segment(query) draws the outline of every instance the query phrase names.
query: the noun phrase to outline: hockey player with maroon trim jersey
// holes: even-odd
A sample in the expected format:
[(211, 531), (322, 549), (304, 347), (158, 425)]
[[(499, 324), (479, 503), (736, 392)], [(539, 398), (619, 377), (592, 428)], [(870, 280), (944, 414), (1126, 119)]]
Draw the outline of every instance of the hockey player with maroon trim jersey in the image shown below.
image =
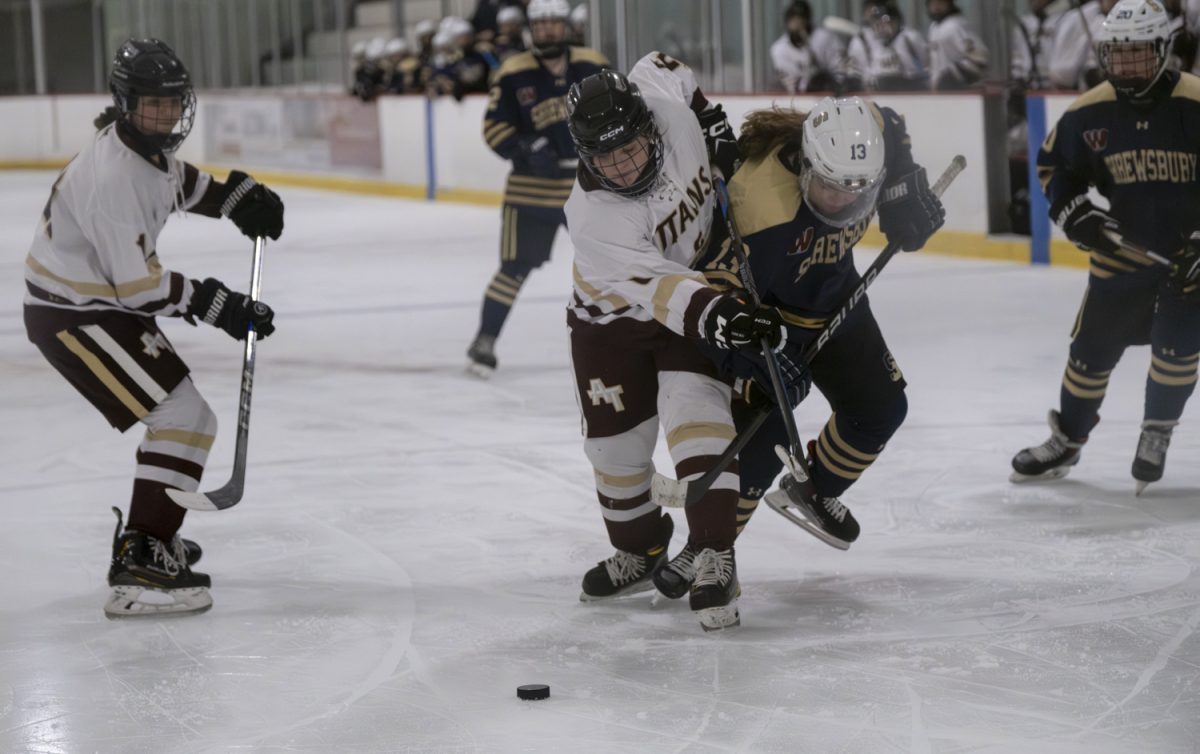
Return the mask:
[(278, 196), (246, 174), (234, 170), (225, 184), (173, 156), (191, 128), (196, 103), (188, 72), (174, 52), (160, 40), (127, 40), (117, 51), (109, 81), (115, 101), (96, 121), (99, 132), (56, 179), (26, 260), (24, 316), (28, 337), (58, 371), (122, 433), (140, 421), (147, 429), (139, 448), (127, 529), (122, 532), (119, 509), (109, 580), (112, 592), (104, 611), (111, 617), (203, 611), (211, 606), (208, 576), (189, 569), (199, 557), (199, 547), (177, 535), (186, 511), (167, 498), (166, 489), (196, 490), (215, 434), (216, 417), (190, 380), (188, 368), (155, 322), (158, 315), (200, 319), (242, 340), (252, 325), (260, 339), (274, 331), (272, 309), (209, 278), (201, 282), (163, 268), (157, 252), (157, 237), (175, 210), (228, 218), (247, 236), (278, 238), (283, 228), (283, 206)]
[[(696, 479), (712, 467), (735, 433), (730, 410), (730, 389), (696, 345), (701, 338), (724, 348), (758, 348), (762, 338), (779, 348), (785, 333), (778, 313), (713, 289), (688, 265), (706, 249), (723, 223), (714, 221), (713, 170), (731, 174), (736, 164), (732, 134), (720, 108), (707, 103), (687, 66), (658, 52), (641, 59), (627, 77), (612, 70), (593, 75), (573, 87), (568, 97), (569, 127), (580, 156), (578, 178), (565, 208), (575, 254), (573, 301), (568, 313), (572, 359), (584, 424), (585, 450), (593, 466), (604, 521), (617, 552), (584, 575), (582, 600), (594, 600), (652, 588), (651, 578), (666, 560), (673, 522), (650, 499), (654, 449), (661, 422), (679, 479)], [(738, 481), (736, 464), (730, 466), (699, 501), (686, 509), (690, 545), (697, 552), (689, 602), (707, 631), (738, 624), (738, 587), (733, 548)]]

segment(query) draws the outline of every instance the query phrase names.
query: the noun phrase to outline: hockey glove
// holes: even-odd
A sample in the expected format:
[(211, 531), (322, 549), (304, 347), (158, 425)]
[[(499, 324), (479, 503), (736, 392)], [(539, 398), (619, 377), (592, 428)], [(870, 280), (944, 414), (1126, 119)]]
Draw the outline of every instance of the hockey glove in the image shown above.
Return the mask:
[(264, 185), (258, 183), (250, 176), (240, 171), (232, 170), (225, 184), (226, 193), (220, 208), (221, 214), (227, 217), (249, 238), (268, 237), (274, 240), (280, 238), (284, 225), (284, 206), (279, 196)]
[(1174, 267), (1172, 271), (1172, 280), (1177, 287), (1185, 293), (1193, 293), (1200, 288), (1200, 231), (1195, 231), (1190, 236), (1185, 245), (1177, 254), (1174, 259)]
[(736, 136), (721, 105), (711, 105), (697, 115), (710, 157), (711, 164), (720, 171), (724, 180), (729, 180), (741, 162)]
[(253, 301), (245, 294), (232, 291), (215, 278), (209, 278), (202, 282), (193, 280), (194, 293), (186, 315), (188, 319), (197, 318), (208, 324), (222, 329), (236, 339), (243, 340), (247, 337), (248, 328), (253, 325), (258, 339), (266, 338), (274, 332), (272, 308), (260, 301)]
[(1080, 195), (1066, 203), (1064, 207), (1053, 215), (1055, 223), (1059, 225), (1070, 240), (1085, 251), (1094, 251), (1108, 255), (1116, 255), (1119, 250), (1119, 245), (1107, 236), (1106, 232), (1120, 233), (1119, 225), (1108, 213), (1096, 207), (1087, 199), (1086, 195)]
[[(740, 388), (738, 395), (747, 406), (753, 409), (770, 408), (776, 404), (774, 391), (769, 382), (761, 384), (758, 378), (748, 378), (743, 380), (739, 380)], [(802, 402), (811, 389), (811, 377), (807, 369), (797, 373), (798, 379), (785, 378), (785, 392), (793, 409)]]
[(779, 311), (775, 308), (763, 306), (757, 307), (744, 301), (733, 294), (726, 294), (717, 299), (712, 305), (705, 320), (705, 340), (719, 348), (732, 350), (737, 349), (758, 350), (764, 337), (772, 350), (778, 351), (786, 341), (786, 329)]
[(558, 154), (553, 148), (548, 137), (544, 136), (531, 137), (527, 136), (519, 143), (519, 151), (514, 160), (516, 167), (525, 169), (533, 175), (541, 177), (556, 177), (558, 170)]
[(908, 252), (920, 250), (930, 237), (944, 224), (945, 210), (940, 200), (928, 185), (925, 168), (920, 167), (884, 185), (878, 206), (879, 224), (889, 243), (898, 244), (902, 250)]

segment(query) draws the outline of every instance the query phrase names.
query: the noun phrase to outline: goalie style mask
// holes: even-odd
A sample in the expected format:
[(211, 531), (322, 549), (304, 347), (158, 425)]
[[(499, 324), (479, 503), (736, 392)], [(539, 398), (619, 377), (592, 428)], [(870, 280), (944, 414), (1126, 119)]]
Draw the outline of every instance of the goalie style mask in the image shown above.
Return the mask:
[(1158, 80), (1167, 66), (1171, 39), (1170, 19), (1164, 6), (1159, 0), (1119, 0), (1106, 17), (1097, 38), (1097, 53), (1099, 61), (1109, 80), (1120, 93), (1135, 98), (1143, 97)]
[(881, 129), (865, 102), (860, 97), (838, 98), (827, 97), (819, 101), (809, 113), (803, 125), (800, 187), (806, 203), (818, 218), (831, 226), (844, 228), (864, 220), (873, 212), (884, 178), (884, 143)]
[(165, 153), (176, 151), (191, 130), (195, 115), (195, 96), (188, 71), (170, 47), (157, 39), (130, 40), (123, 43), (116, 53), (109, 79), (110, 89), (122, 120), (130, 124), (147, 144)]
[(655, 183), (663, 163), (664, 151), (660, 133), (638, 87), (618, 71), (606, 70), (592, 75), (573, 85), (567, 96), (568, 127), (581, 161), (585, 168), (605, 189), (624, 196), (637, 197), (647, 192)]

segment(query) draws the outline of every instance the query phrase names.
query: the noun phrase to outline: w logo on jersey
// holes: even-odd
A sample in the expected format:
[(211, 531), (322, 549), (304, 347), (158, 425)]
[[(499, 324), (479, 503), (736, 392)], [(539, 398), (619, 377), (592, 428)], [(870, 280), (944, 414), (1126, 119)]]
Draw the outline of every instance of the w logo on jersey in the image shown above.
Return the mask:
[(1107, 148), (1108, 140), (1108, 131), (1106, 128), (1088, 130), (1083, 133), (1083, 139), (1094, 152), (1099, 152), (1103, 151)]

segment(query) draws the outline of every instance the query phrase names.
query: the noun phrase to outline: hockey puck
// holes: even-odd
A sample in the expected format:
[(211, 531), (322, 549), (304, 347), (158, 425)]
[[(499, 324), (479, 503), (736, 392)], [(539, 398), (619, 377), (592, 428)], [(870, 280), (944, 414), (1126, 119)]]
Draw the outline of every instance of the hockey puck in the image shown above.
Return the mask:
[(541, 700), (549, 698), (550, 694), (550, 687), (545, 684), (530, 684), (517, 687), (517, 695), (519, 699), (526, 700)]

